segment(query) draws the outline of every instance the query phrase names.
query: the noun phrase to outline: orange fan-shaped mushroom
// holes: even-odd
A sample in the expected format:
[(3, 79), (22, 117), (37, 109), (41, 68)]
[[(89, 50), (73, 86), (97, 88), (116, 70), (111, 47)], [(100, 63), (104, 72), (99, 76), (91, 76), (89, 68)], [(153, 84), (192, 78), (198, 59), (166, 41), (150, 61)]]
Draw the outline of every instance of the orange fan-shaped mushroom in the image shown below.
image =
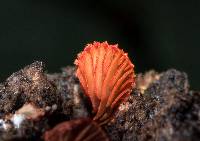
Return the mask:
[(101, 128), (101, 127), (94, 122), (89, 119), (84, 118), (82, 119), (78, 119), (64, 122), (59, 124), (55, 127), (49, 131), (46, 131), (44, 135), (44, 137), (45, 141), (95, 141), (109, 141), (109, 140), (105, 133)]
[(90, 98), (95, 115), (94, 120), (95, 120), (102, 124), (108, 122), (109, 118), (122, 102), (128, 98), (135, 83), (134, 66), (129, 59), (126, 53), (122, 50), (118, 48), (118, 45), (110, 45), (106, 42), (101, 43), (97, 42), (92, 43), (94, 44), (88, 44), (84, 50), (84, 51), (79, 54), (77, 59), (75, 60), (75, 64), (78, 65), (76, 74), (79, 79), (82, 86), (86, 95)]

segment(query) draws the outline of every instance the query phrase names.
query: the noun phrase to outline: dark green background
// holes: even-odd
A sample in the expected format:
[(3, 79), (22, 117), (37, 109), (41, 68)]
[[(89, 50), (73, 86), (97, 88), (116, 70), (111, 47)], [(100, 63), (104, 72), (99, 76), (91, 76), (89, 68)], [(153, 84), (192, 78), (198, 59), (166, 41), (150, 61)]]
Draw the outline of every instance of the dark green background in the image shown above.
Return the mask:
[(68, 65), (72, 65), (77, 53), (82, 50), (85, 44), (95, 41), (107, 41), (111, 43), (118, 43), (125, 51), (129, 52), (129, 55), (133, 60), (136, 66), (136, 72), (143, 72), (151, 69), (155, 69), (161, 71), (171, 68), (175, 68), (188, 73), (190, 80), (192, 89), (199, 89), (200, 77), (200, 59), (199, 55), (200, 49), (200, 0), (161, 0), (134, 0), (126, 1), (122, 0), (118, 1), (114, 0), (110, 1), (106, 0), (96, 1), (83, 0), (83, 2), (62, 0), (49, 1), (39, 0), (2, 0), (0, 3), (0, 68), (0, 80), (2, 81), (13, 72), (18, 70), (24, 66), (36, 60), (44, 61), (49, 72), (59, 71), (59, 68)]

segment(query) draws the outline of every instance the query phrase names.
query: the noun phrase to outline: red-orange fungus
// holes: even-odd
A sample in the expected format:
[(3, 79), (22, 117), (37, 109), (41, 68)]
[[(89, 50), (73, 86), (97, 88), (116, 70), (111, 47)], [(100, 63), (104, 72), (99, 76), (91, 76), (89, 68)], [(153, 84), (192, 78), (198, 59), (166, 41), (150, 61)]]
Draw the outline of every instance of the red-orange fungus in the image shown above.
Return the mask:
[(121, 103), (125, 101), (129, 96), (135, 84), (134, 66), (128, 57), (127, 53), (124, 53), (124, 51), (118, 48), (118, 45), (110, 45), (106, 42), (101, 43), (99, 42), (95, 42), (92, 44), (88, 44), (85, 48), (83, 52), (79, 53), (77, 58), (74, 63), (77, 65), (77, 69), (76, 74), (82, 86), (85, 93), (91, 101), (93, 109), (95, 115), (93, 119), (101, 124), (108, 122), (110, 117), (111, 117)]
[(44, 140), (47, 141), (95, 141), (109, 141), (108, 137), (98, 124), (97, 124), (93, 121), (87, 118), (79, 118), (81, 119), (72, 120), (60, 123), (52, 129), (48, 131), (45, 132), (44, 136)]

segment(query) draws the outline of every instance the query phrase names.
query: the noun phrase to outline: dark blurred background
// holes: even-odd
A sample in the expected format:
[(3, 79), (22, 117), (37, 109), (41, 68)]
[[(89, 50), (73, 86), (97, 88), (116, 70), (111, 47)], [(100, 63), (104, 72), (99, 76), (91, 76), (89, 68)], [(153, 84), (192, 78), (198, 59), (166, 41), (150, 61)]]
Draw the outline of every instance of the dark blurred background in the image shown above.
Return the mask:
[(0, 80), (1, 82), (12, 73), (29, 64), (36, 60), (40, 60), (46, 62), (46, 67), (49, 72), (58, 72), (60, 68), (68, 65), (72, 65), (77, 53), (81, 51), (86, 44), (94, 41), (103, 41), (107, 40), (110, 43), (118, 43), (129, 55), (135, 64), (137, 73), (146, 71), (150, 69), (154, 69), (158, 71), (162, 71), (172, 67), (188, 73), (192, 89), (199, 89), (200, 77), (200, 59), (199, 55), (200, 51), (200, 0), (169, 0), (165, 1), (155, 0), (132, 0), (128, 1), (122, 0), (117, 1), (115, 0), (110, 1), (106, 0), (97, 1), (85, 0), (80, 2), (76, 1), (58, 0), (2, 0), (0, 3)]

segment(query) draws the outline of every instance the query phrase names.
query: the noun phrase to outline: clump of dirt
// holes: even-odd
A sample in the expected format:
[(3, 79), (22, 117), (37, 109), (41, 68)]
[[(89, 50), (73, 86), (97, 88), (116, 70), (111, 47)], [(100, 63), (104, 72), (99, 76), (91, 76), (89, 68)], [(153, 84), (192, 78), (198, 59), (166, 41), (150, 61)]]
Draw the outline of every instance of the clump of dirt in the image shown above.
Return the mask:
[[(134, 88), (132, 93), (127, 102), (121, 104), (118, 111), (115, 115), (113, 120), (109, 124), (104, 126), (103, 128), (112, 141), (124, 141), (163, 140), (167, 141), (198, 140), (200, 137), (200, 93), (191, 91), (189, 88), (189, 82), (186, 74), (175, 69), (171, 69), (162, 73), (158, 73), (154, 71), (150, 71), (144, 74), (138, 74), (136, 78), (136, 88)], [(62, 73), (48, 74), (44, 73), (44, 64), (41, 62), (34, 62), (34, 63), (11, 75), (5, 82), (0, 84), (0, 140), (39, 140), (43, 141), (43, 133), (61, 122), (82, 117), (90, 117), (92, 114), (91, 104), (82, 91), (78, 80), (75, 75), (75, 68), (70, 66), (62, 69)], [(31, 103), (37, 108), (43, 111), (42, 112), (37, 120), (27, 118), (23, 113), (17, 112), (25, 105)], [(29, 112), (29, 117), (35, 117), (36, 114), (31, 116)], [(24, 111), (28, 111), (27, 107)], [(38, 110), (33, 110), (33, 113)]]
[(34, 63), (17, 72), (12, 74), (2, 85), (1, 83), (0, 92), (0, 110), (2, 114), (5, 113), (12, 113), (22, 106), (25, 102), (32, 102), (38, 106), (42, 108), (53, 105), (54, 104), (59, 104), (59, 98), (57, 94), (56, 96), (56, 87), (52, 82), (48, 81), (43, 69), (44, 66), (42, 62), (34, 62)]
[[(79, 85), (79, 82), (75, 76), (75, 68), (71, 67), (63, 68), (62, 73), (50, 74), (46, 74), (44, 71), (44, 64), (41, 62), (34, 62), (34, 63), (15, 73), (10, 76), (4, 83), (0, 84), (0, 140), (42, 140), (42, 134), (47, 130), (53, 127), (57, 124), (61, 122), (80, 117), (88, 117), (89, 114), (87, 108), (86, 110), (87, 103)], [(43, 110), (45, 115), (36, 121), (25, 117), (25, 115), (18, 112), (23, 106), (30, 103)], [(29, 110), (32, 111), (32, 109)]]
[(81, 117), (88, 117), (89, 115), (90, 107), (89, 109), (89, 104), (86, 97), (84, 96), (82, 91), (78, 80), (76, 76), (75, 75), (75, 68), (70, 66), (62, 69), (62, 73), (49, 74), (47, 75), (49, 80), (53, 82), (56, 86), (57, 90), (57, 96), (58, 94), (61, 98), (62, 113), (70, 119)]
[(170, 141), (181, 140), (179, 141), (188, 140), (198, 140), (200, 137), (200, 98), (200, 93), (189, 91), (189, 85), (187, 75), (178, 71), (174, 70), (169, 70), (162, 75), (159, 81), (154, 83), (146, 90), (146, 94), (154, 98), (158, 104), (155, 108), (154, 113), (154, 117), (146, 123), (141, 129), (139, 137), (140, 140), (166, 140)]
[[(144, 141), (148, 140), (152, 141), (156, 140), (161, 141), (163, 140), (168, 141), (198, 140), (200, 136), (200, 102), (200, 93), (189, 91), (189, 85), (188, 80), (186, 74), (173, 69), (167, 71), (160, 74), (159, 79), (154, 79), (149, 85), (143, 92), (139, 90), (135, 89), (127, 102), (120, 106), (126, 110), (119, 111), (116, 115), (117, 119), (105, 127), (106, 131), (110, 134), (110, 138), (115, 141)], [(141, 80), (146, 77), (145, 75), (151, 75), (155, 76), (155, 74), (151, 72), (144, 75), (139, 75), (137, 79)], [(142, 81), (141, 85), (145, 85), (142, 83), (145, 81)], [(139, 81), (137, 81), (139, 86)]]

